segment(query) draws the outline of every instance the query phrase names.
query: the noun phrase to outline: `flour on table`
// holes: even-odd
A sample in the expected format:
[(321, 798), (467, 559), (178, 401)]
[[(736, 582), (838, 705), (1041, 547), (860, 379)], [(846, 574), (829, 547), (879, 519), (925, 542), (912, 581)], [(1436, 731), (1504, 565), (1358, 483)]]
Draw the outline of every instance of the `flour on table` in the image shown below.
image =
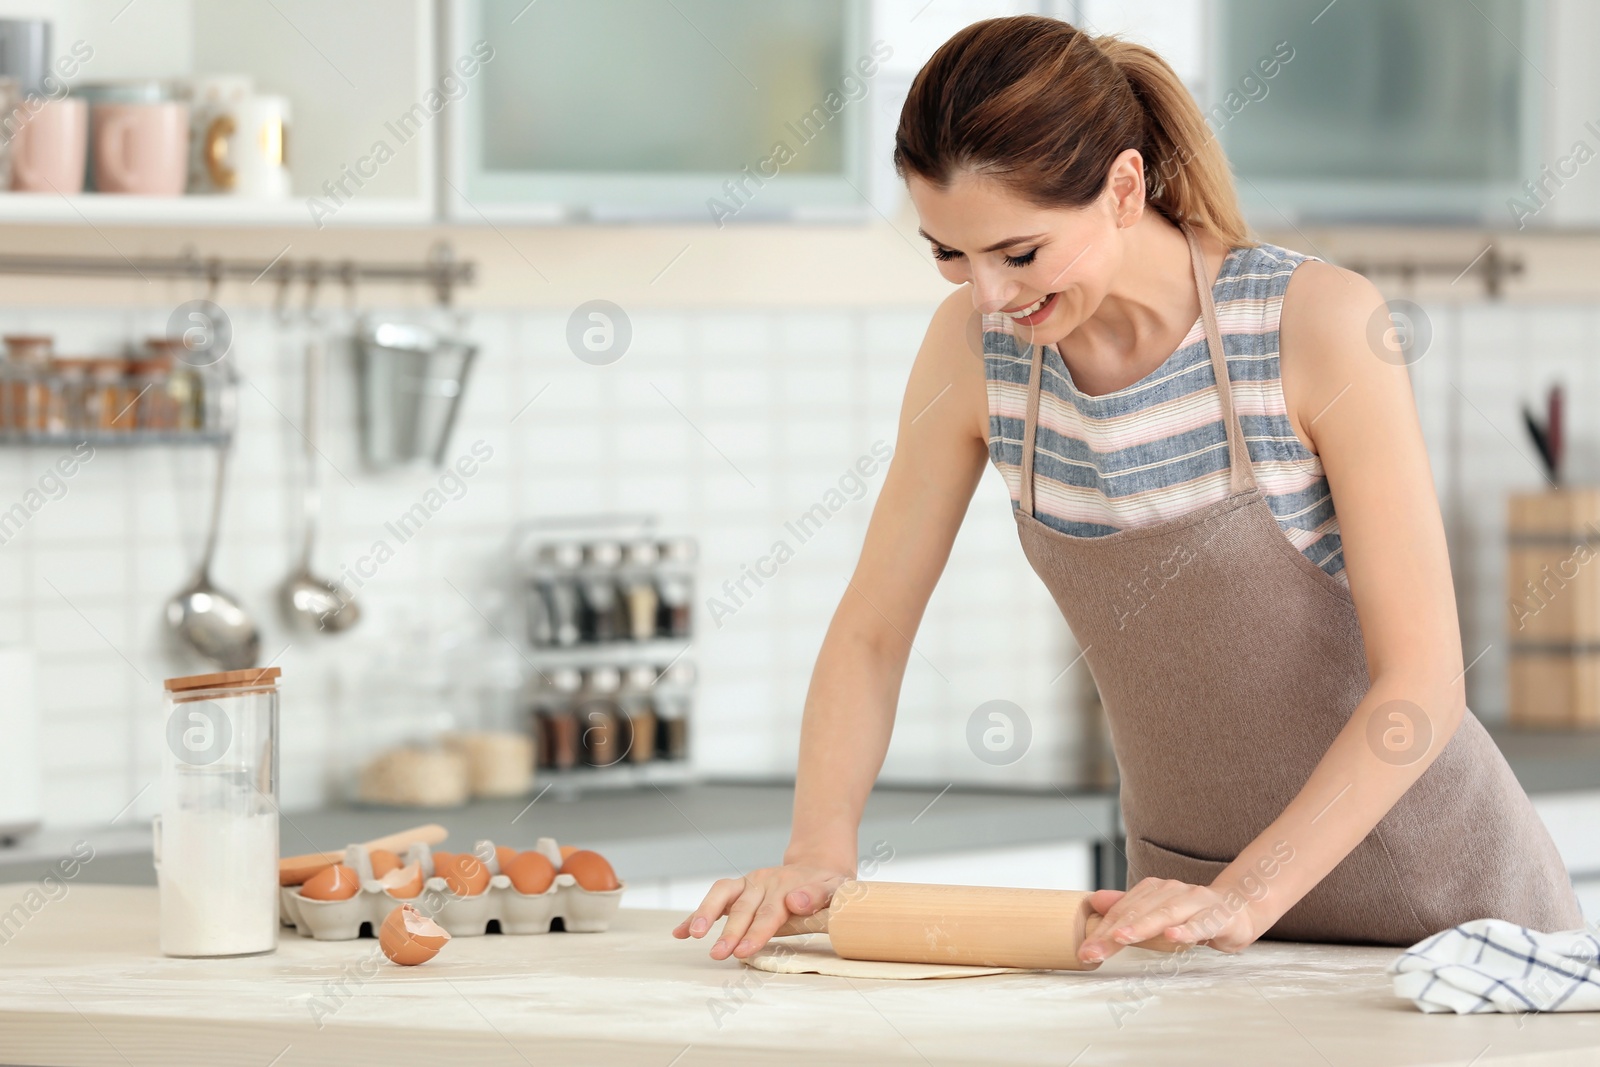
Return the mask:
[(840, 958), (833, 951), (826, 933), (774, 939), (742, 963), (756, 969), (778, 973), (811, 973), (850, 978), (902, 980), (969, 977), (1010, 973), (1027, 973), (1025, 969), (1017, 968), (854, 960)]

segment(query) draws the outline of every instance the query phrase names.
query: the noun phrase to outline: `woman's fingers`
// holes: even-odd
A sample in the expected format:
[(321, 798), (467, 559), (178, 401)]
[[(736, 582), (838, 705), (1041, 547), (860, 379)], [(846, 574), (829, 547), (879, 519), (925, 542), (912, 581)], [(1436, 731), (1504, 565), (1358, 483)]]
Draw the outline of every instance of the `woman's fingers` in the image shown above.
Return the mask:
[[(1098, 962), (1107, 959), (1125, 945), (1145, 938), (1137, 936), (1128, 941), (1118, 937), (1118, 932), (1125, 932), (1139, 916), (1148, 914), (1171, 898), (1191, 887), (1184, 883), (1161, 879), (1147, 878), (1115, 900), (1105, 912), (1093, 935), (1085, 939), (1079, 950), (1079, 958), (1086, 962)], [(1103, 901), (1096, 900), (1098, 893), (1091, 897), (1091, 906), (1098, 908)]]
[(794, 916), (806, 916), (811, 915), (828, 907), (834, 892), (846, 879), (840, 874), (831, 877), (808, 881), (796, 888), (790, 889), (783, 897), (784, 904), (789, 913)]
[(766, 894), (763, 886), (751, 880), (746, 880), (749, 884), (744, 892), (728, 911), (727, 919), (719, 936), (710, 953), (713, 959), (726, 959), (741, 945), (757, 910), (761, 906)]
[(781, 898), (774, 894), (767, 897), (753, 912), (750, 923), (742, 937), (734, 946), (732, 954), (742, 960), (758, 951), (789, 918), (790, 914), (780, 902)]
[(828, 906), (834, 891), (848, 876), (814, 867), (789, 867), (758, 870), (742, 878), (718, 880), (707, 893), (702, 905), (671, 930), (675, 938), (703, 937), (723, 914), (728, 917), (709, 954), (715, 959), (745, 958), (761, 948), (791, 917), (812, 915)]
[(672, 932), (674, 937), (681, 939), (689, 937), (702, 938), (717, 920), (727, 913), (729, 906), (743, 893), (747, 883), (745, 878), (721, 879), (714, 883), (699, 907), (677, 926)]

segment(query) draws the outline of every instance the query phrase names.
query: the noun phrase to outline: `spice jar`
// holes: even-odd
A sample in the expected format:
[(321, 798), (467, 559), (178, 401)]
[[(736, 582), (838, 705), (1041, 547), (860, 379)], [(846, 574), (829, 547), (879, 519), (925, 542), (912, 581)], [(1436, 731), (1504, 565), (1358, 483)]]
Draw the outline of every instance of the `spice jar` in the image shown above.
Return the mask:
[(621, 546), (615, 542), (603, 541), (590, 544), (584, 554), (584, 569), (580, 581), (583, 610), (583, 631), (586, 640), (597, 643), (613, 642), (621, 638), (627, 628), (624, 603), (620, 595), (616, 572), (622, 558)]
[(627, 728), (628, 738), (627, 759), (634, 764), (651, 761), (656, 755), (657, 723), (651, 691), (657, 679), (657, 670), (649, 665), (637, 665), (628, 670), (618, 699)]
[(3, 336), (7, 356), (0, 383), (0, 428), (23, 431), (44, 429), (48, 391), (47, 378), (53, 343), (49, 335), (18, 335)]
[(127, 361), (120, 358), (99, 358), (88, 361), (89, 384), (86, 407), (90, 417), (92, 429), (110, 432), (126, 431), (134, 427), (137, 389), (130, 387)]
[(621, 680), (618, 670), (607, 665), (590, 669), (577, 708), (580, 760), (590, 767), (609, 767), (621, 761), (626, 755), (623, 717), (617, 701)]
[(156, 386), (166, 394), (165, 405), (170, 412), (171, 425), (162, 427), (182, 431), (204, 429), (201, 378), (196, 369), (188, 365), (185, 359), (189, 351), (181, 338), (163, 337), (147, 337), (145, 344), (146, 358), (155, 362), (164, 370), (165, 380)]
[[(531, 639), (538, 643), (536, 635), (548, 634), (549, 644), (565, 648), (578, 644), (582, 636), (582, 609), (578, 581), (578, 569), (582, 560), (582, 549), (576, 544), (558, 543), (543, 547), (530, 589), (528, 628)], [(541, 621), (540, 615), (547, 616), (547, 621)]]
[(165, 680), (165, 736), (160, 813), (153, 825), (153, 855), (159, 886), (159, 944), (164, 955), (184, 957), (230, 956), (270, 952), (276, 948), (279, 925), (278, 882), (278, 668), (270, 666)]
[(649, 640), (656, 636), (658, 620), (659, 600), (654, 571), (659, 559), (659, 549), (654, 541), (640, 541), (628, 545), (624, 553), (622, 583), (629, 636), (636, 641)]
[(53, 397), (49, 405), (51, 412), (49, 421), (59, 419), (61, 431), (75, 431), (87, 428), (90, 424), (85, 409), (89, 381), (88, 360), (55, 358), (51, 364), (51, 381)]
[(654, 690), (654, 708), (657, 718), (657, 748), (661, 758), (668, 760), (685, 760), (689, 758), (689, 723), (696, 672), (693, 663), (681, 659), (669, 667), (657, 681)]
[(173, 363), (169, 355), (155, 355), (132, 359), (128, 363), (129, 386), (135, 399), (134, 425), (139, 429), (160, 432), (177, 430), (180, 404), (170, 392)]
[(539, 766), (563, 770), (575, 767), (579, 759), (579, 735), (575, 704), (582, 685), (582, 676), (578, 670), (571, 668), (559, 668), (549, 673), (548, 685), (537, 694), (534, 719), (539, 735)]
[(658, 632), (671, 638), (686, 639), (691, 636), (692, 604), (694, 593), (694, 566), (697, 556), (697, 545), (692, 539), (682, 538), (666, 542), (661, 549), (662, 560), (659, 571), (658, 586), (660, 601)]

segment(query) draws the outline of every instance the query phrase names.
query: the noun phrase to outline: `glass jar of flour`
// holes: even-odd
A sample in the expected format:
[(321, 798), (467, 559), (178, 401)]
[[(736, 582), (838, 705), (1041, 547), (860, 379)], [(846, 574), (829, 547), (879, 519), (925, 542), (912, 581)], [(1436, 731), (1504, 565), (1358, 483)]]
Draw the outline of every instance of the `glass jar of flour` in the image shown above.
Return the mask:
[(167, 956), (196, 957), (248, 955), (275, 951), (279, 926), (278, 879), (278, 667), (239, 670), (165, 680), (165, 736), (160, 814), (154, 822), (154, 856), (159, 886), (161, 951)]

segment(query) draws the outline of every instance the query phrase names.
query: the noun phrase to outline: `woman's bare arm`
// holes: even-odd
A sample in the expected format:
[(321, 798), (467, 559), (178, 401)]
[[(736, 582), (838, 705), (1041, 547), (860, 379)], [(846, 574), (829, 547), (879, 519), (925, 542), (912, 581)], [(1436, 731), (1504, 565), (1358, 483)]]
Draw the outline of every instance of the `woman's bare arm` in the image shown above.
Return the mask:
[(790, 916), (810, 914), (826, 905), (834, 885), (855, 874), (858, 822), (887, 751), (898, 695), (913, 639), (987, 460), (987, 405), (982, 360), (965, 335), (974, 310), (969, 287), (964, 286), (940, 304), (920, 349), (902, 403), (896, 448), (872, 514), (861, 555), (827, 631), (812, 676), (804, 710), (791, 839), (780, 866), (716, 882), (699, 908), (673, 932), (679, 937), (702, 936), (720, 915), (729, 915), (712, 957), (753, 954)]

